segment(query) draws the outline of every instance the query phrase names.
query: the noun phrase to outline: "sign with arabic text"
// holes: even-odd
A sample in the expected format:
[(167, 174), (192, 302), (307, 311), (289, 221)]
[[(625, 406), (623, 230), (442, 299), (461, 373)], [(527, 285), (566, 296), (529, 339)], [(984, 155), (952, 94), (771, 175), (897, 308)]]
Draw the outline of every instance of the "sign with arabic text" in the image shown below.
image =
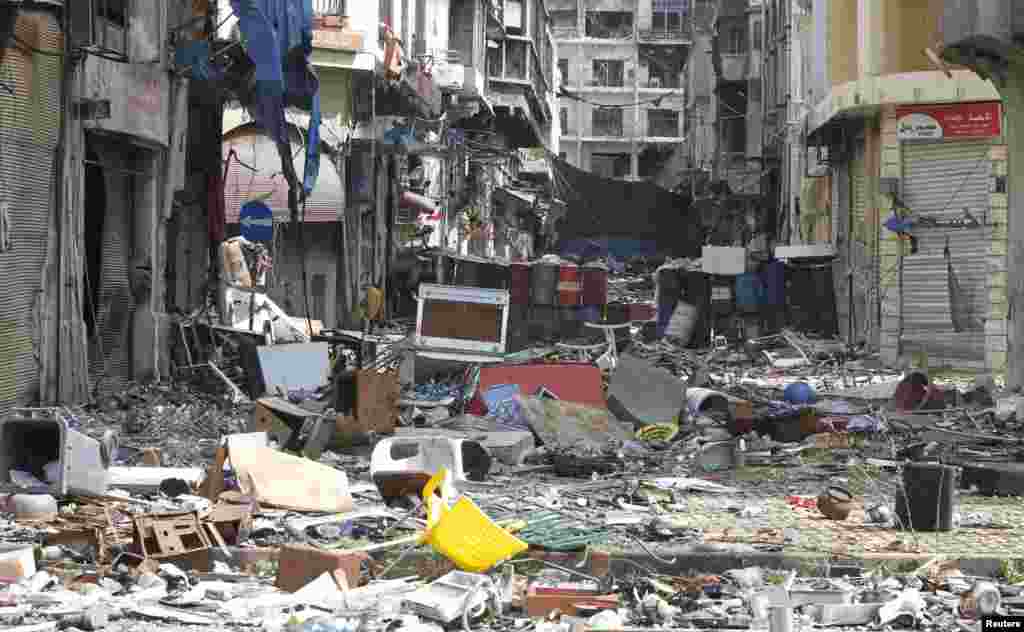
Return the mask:
[(897, 109), (897, 130), (899, 140), (924, 140), (958, 138), (987, 138), (999, 136), (1001, 132), (1001, 111), (999, 102), (976, 102), (941, 105), (924, 105), (902, 106)]

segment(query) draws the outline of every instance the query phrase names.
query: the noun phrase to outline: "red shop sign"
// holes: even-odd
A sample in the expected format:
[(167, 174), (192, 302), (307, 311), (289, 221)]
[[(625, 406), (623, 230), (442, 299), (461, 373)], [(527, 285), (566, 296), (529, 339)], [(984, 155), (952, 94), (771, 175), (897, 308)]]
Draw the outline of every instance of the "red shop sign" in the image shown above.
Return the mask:
[(899, 140), (913, 140), (955, 138), (986, 138), (999, 136), (1001, 132), (1001, 120), (1000, 101), (991, 102), (962, 103), (943, 105), (924, 105), (902, 106), (897, 109)]

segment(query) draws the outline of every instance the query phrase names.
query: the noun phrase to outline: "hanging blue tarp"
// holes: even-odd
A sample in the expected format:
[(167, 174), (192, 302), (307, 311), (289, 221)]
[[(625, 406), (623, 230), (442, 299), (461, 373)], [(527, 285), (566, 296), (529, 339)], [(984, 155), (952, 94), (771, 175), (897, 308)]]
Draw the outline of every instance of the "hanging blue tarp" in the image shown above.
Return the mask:
[(231, 0), (232, 9), (239, 19), (239, 28), (244, 37), (247, 54), (256, 66), (255, 77), (256, 84), (251, 107), (253, 116), (271, 138), (278, 142), (289, 142), (284, 113), (285, 104), (293, 105), (310, 111), (311, 115), (307, 137), (307, 149), (303, 181), (303, 191), (307, 195), (314, 189), (319, 169), (319, 127), (321, 120), (319, 101), (319, 83), (309, 64), (309, 57), (312, 50), (312, 0)]

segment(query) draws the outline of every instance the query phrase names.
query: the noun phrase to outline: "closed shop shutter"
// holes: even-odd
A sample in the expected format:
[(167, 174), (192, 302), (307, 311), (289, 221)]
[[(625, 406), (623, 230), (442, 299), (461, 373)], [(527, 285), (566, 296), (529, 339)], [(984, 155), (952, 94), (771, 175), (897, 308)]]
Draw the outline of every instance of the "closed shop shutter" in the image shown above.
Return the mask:
[[(919, 253), (905, 257), (902, 288), (903, 320), (901, 344), (903, 353), (926, 353), (932, 365), (946, 364), (967, 367), (983, 365), (985, 357), (985, 336), (983, 327), (961, 332), (954, 331), (950, 307), (947, 266), (943, 251), (948, 237), (953, 269), (974, 320), (981, 325), (988, 316), (987, 257), (991, 247), (992, 228), (984, 225), (975, 228), (929, 227), (919, 224), (913, 230), (918, 242)], [(981, 223), (986, 224), (989, 213), (990, 169), (989, 142), (941, 142), (903, 145), (904, 178), (903, 183), (904, 203), (919, 217), (946, 221), (963, 218), (965, 209)]]
[[(3, 281), (0, 285), (0, 414), (15, 406), (35, 403), (38, 394), (40, 366), (37, 355), (42, 323), (53, 320), (41, 313), (42, 278), (52, 217), (54, 151), (58, 143), (61, 73), (61, 61), (57, 57), (29, 53), (12, 46), (5, 51), (0, 69), (0, 201), (7, 209), (9, 248), (0, 252), (0, 268), (3, 272)], [(63, 45), (58, 18), (46, 12), (23, 9), (14, 27), (22, 39), (43, 50), (61, 50)]]
[[(870, 202), (870, 183), (864, 145), (860, 144), (856, 149), (850, 164), (850, 214), (848, 263), (853, 269), (853, 292), (854, 342), (865, 341), (872, 341), (876, 328), (877, 310), (873, 299), (877, 282), (875, 259), (876, 250), (874, 246), (876, 240), (877, 228), (874, 217), (868, 215), (868, 209), (872, 206)], [(837, 301), (849, 303), (848, 286), (841, 299), (837, 297)]]

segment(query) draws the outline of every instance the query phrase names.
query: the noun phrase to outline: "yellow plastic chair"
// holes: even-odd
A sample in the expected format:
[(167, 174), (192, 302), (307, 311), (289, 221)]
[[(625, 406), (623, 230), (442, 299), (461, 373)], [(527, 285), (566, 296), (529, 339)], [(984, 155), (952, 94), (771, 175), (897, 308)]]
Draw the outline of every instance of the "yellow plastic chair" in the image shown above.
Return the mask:
[(453, 562), (459, 570), (478, 573), (486, 572), (499, 563), (520, 554), (528, 548), (527, 544), (502, 527), (490, 520), (469, 498), (461, 497), (452, 508), (448, 507), (447, 498), (439, 498), (434, 494), (447, 475), (447, 471), (442, 467), (426, 484), (422, 494), (427, 510), (427, 528), (421, 539)]

